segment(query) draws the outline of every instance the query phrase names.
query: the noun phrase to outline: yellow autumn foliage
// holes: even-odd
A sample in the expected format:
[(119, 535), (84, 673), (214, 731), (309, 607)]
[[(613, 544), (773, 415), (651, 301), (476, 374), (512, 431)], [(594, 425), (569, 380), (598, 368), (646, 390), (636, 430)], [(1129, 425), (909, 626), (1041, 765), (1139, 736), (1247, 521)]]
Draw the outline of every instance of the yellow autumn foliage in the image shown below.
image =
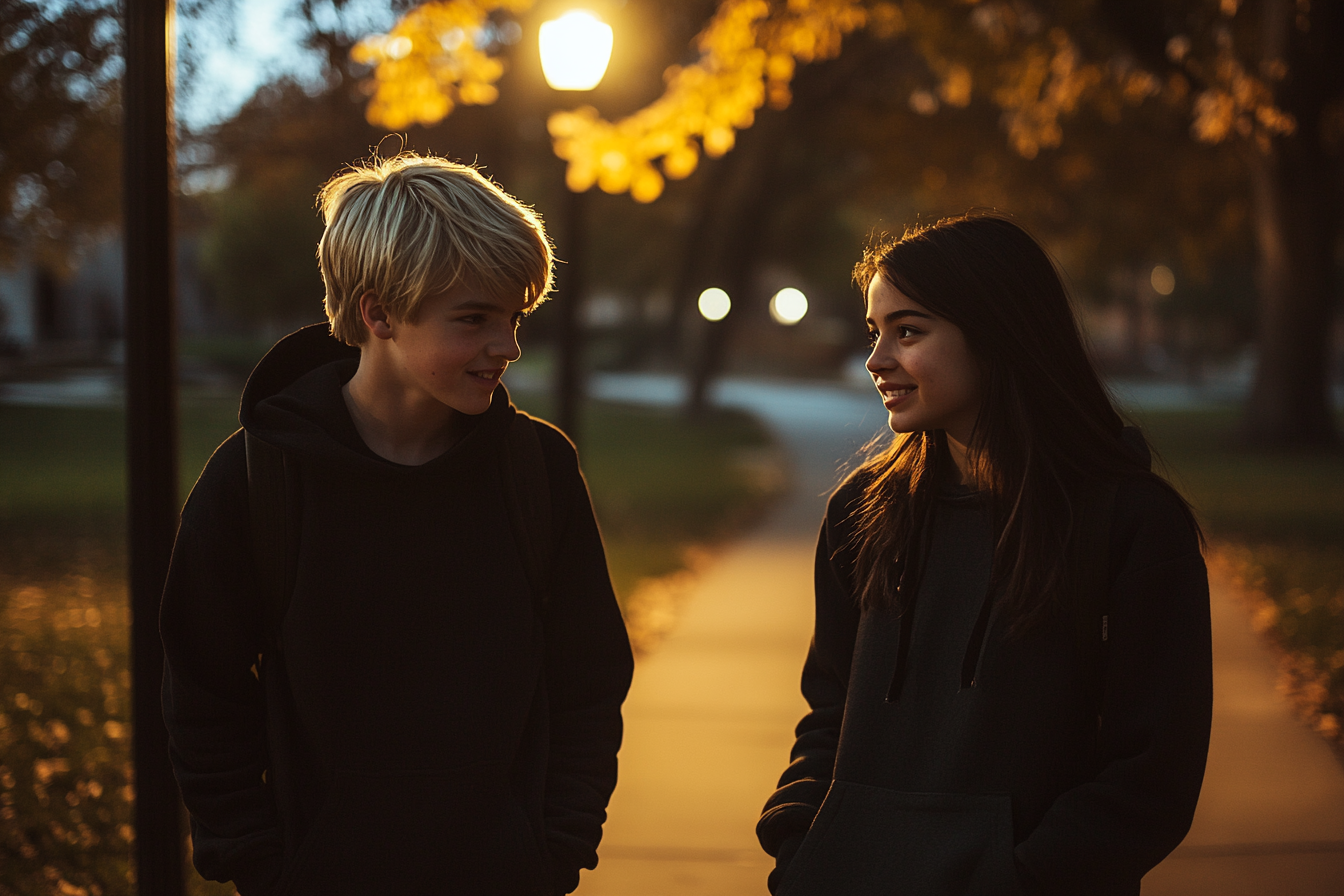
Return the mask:
[(1025, 158), (1034, 158), (1041, 149), (1057, 147), (1063, 138), (1060, 117), (1075, 112), (1083, 95), (1097, 86), (1104, 77), (1101, 65), (1082, 61), (1074, 43), (1061, 28), (1049, 33), (1049, 47), (1031, 46), (994, 94), (995, 102), (1003, 109), (1010, 142), (1016, 152)]
[[(835, 57), (839, 53), (844, 36), (872, 21), (885, 35), (899, 32), (903, 21), (897, 4), (854, 0), (725, 0), (695, 40), (701, 57), (692, 65), (667, 69), (665, 92), (659, 99), (625, 119), (609, 123), (590, 107), (554, 113), (547, 122), (557, 155), (568, 162), (566, 180), (571, 190), (584, 191), (595, 185), (609, 193), (629, 192), (636, 201), (651, 202), (664, 192), (665, 178), (687, 178), (698, 166), (701, 154), (719, 158), (735, 146), (737, 132), (754, 124), (756, 110), (767, 104), (782, 110), (792, 101), (789, 86), (798, 65)], [(495, 100), (503, 64), (480, 49), (478, 39), (492, 11), (524, 12), (534, 0), (433, 0), (411, 11), (388, 33), (371, 36), (354, 47), (353, 59), (373, 67), (371, 95), (365, 114), (370, 122), (398, 130), (414, 123), (433, 125), (451, 113), (456, 104), (486, 104)]]
[[(604, 120), (591, 107), (554, 113), (547, 122), (557, 155), (568, 162), (567, 183), (572, 190), (584, 190), (595, 184), (608, 193), (630, 192), (635, 201), (650, 202), (662, 193), (665, 178), (680, 179), (690, 175), (698, 165), (701, 150), (713, 159), (733, 149), (737, 132), (753, 125), (756, 111), (768, 103), (773, 108), (786, 108), (792, 98), (789, 86), (798, 65), (838, 56), (844, 36), (864, 26), (877, 9), (895, 5), (844, 0), (790, 0), (785, 4), (772, 4), (763, 0), (725, 0), (695, 40), (701, 57), (691, 66), (669, 68), (665, 74), (666, 90), (655, 102), (616, 123)], [(888, 24), (897, 18), (889, 9), (881, 19)]]
[(479, 39), (492, 11), (522, 13), (533, 5), (533, 0), (449, 0), (427, 3), (410, 11), (386, 34), (373, 35), (359, 42), (351, 51), (354, 61), (374, 67), (371, 94), (365, 114), (369, 122), (398, 130), (413, 124), (433, 125), (451, 113), (456, 104), (487, 105), (499, 97), (495, 83), (504, 72), (503, 62), (480, 49)]
[(1261, 66), (1267, 76), (1262, 77), (1248, 71), (1234, 53), (1229, 41), (1220, 46), (1213, 67), (1213, 82), (1195, 98), (1194, 117), (1191, 128), (1193, 136), (1202, 142), (1217, 143), (1234, 135), (1253, 139), (1265, 150), (1271, 137), (1290, 134), (1297, 128), (1294, 118), (1276, 106), (1273, 100), (1273, 90), (1266, 78), (1283, 78), (1283, 72), (1272, 65)]

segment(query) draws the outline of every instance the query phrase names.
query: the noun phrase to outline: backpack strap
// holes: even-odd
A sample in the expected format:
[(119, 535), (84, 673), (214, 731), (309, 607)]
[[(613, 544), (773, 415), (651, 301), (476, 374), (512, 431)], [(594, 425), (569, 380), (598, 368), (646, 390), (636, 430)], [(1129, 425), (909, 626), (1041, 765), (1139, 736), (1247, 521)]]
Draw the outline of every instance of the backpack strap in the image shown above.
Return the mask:
[(1073, 542), (1071, 546), (1073, 561), (1073, 579), (1076, 597), (1073, 603), (1076, 645), (1082, 672), (1089, 682), (1094, 705), (1099, 719), (1104, 699), (1109, 633), (1109, 606), (1110, 590), (1109, 569), (1111, 524), (1119, 485), (1115, 481), (1093, 485), (1083, 490), (1076, 503)]
[(287, 612), (295, 579), (298, 553), (299, 485), (297, 462), (280, 448), (265, 442), (244, 430), (248, 484), (249, 514), (254, 565), (266, 612), (263, 623), (264, 651), (277, 655), (281, 649), (281, 625)]
[[(1071, 551), (1073, 579), (1078, 596), (1074, 606), (1077, 650), (1085, 673), (1092, 680), (1096, 709), (1100, 712), (1103, 701), (1109, 639), (1110, 549), (1112, 526), (1120, 483), (1118, 479), (1090, 482), (1080, 489), (1075, 505), (1075, 522)], [(1134, 426), (1124, 426), (1119, 437), (1135, 462), (1145, 469), (1151, 469), (1152, 456), (1142, 432)]]
[(502, 474), (507, 510), (536, 608), (540, 613), (549, 603), (552, 559), (553, 531), (551, 494), (545, 458), (538, 434), (536, 421), (519, 411), (511, 421), (502, 456)]

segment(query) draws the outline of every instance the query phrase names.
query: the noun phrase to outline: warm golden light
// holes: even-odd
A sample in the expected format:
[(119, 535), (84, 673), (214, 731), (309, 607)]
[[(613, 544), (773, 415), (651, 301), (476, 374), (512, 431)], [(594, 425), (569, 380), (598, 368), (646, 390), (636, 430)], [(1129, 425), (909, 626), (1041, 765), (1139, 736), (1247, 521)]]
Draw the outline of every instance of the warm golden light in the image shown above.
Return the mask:
[(1165, 265), (1157, 265), (1151, 270), (1150, 282), (1154, 290), (1159, 294), (1165, 296), (1170, 295), (1175, 289), (1175, 277), (1173, 271)]
[(799, 322), (806, 314), (808, 310), (808, 302), (805, 294), (796, 288), (788, 287), (777, 292), (771, 299), (769, 305), (769, 310), (772, 317), (776, 322), (786, 325), (793, 325)]
[(594, 14), (584, 10), (574, 10), (541, 25), (539, 42), (543, 72), (548, 84), (555, 90), (591, 90), (600, 83), (609, 63), (613, 45), (613, 30)]
[(698, 301), (698, 309), (702, 316), (708, 321), (719, 321), (726, 317), (731, 309), (731, 300), (727, 292), (717, 286), (704, 290), (700, 295)]

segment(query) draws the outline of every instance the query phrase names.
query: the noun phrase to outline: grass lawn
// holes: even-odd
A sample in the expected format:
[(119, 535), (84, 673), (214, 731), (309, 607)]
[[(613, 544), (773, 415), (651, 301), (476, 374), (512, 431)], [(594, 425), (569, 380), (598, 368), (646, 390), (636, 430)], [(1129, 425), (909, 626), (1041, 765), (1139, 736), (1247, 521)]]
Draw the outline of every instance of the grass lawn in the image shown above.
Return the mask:
[(1233, 411), (1143, 414), (1139, 419), (1172, 479), (1193, 504), (1210, 540), (1210, 566), (1221, 564), (1242, 583), (1255, 602), (1254, 623), (1284, 651), (1284, 681), (1310, 723), (1344, 755), (1344, 563), (1344, 452), (1271, 453), (1247, 450), (1235, 438), (1237, 419)]
[[(107, 409), (0, 407), (0, 894), (86, 893), (90, 896), (129, 892), (132, 793), (129, 760), (128, 612), (126, 607), (123, 412)], [(782, 485), (781, 466), (767, 433), (751, 416), (721, 411), (693, 424), (668, 411), (594, 403), (584, 417), (583, 463), (607, 545), (614, 582), (622, 598), (640, 591), (641, 583), (680, 570), (697, 548), (729, 537), (758, 515)], [(237, 427), (235, 399), (184, 399), (181, 411), (181, 494), (183, 498), (214, 447)], [(232, 888), (192, 879), (196, 896), (232, 893)], [(519, 406), (545, 413), (542, 399), (521, 395)], [(638, 637), (638, 612), (630, 621)]]

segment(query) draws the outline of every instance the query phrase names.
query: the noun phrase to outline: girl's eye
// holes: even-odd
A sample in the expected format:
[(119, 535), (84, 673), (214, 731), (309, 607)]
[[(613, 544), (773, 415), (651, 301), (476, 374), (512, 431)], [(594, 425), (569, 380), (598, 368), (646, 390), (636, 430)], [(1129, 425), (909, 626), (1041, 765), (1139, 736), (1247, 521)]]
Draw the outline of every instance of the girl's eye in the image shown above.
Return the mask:
[(869, 330), (867, 333), (867, 344), (871, 347), (875, 347), (879, 337), (879, 333), (875, 330)]
[(902, 339), (909, 338), (913, 336), (918, 335), (920, 331), (910, 326), (901, 325), (897, 327), (897, 338)]

